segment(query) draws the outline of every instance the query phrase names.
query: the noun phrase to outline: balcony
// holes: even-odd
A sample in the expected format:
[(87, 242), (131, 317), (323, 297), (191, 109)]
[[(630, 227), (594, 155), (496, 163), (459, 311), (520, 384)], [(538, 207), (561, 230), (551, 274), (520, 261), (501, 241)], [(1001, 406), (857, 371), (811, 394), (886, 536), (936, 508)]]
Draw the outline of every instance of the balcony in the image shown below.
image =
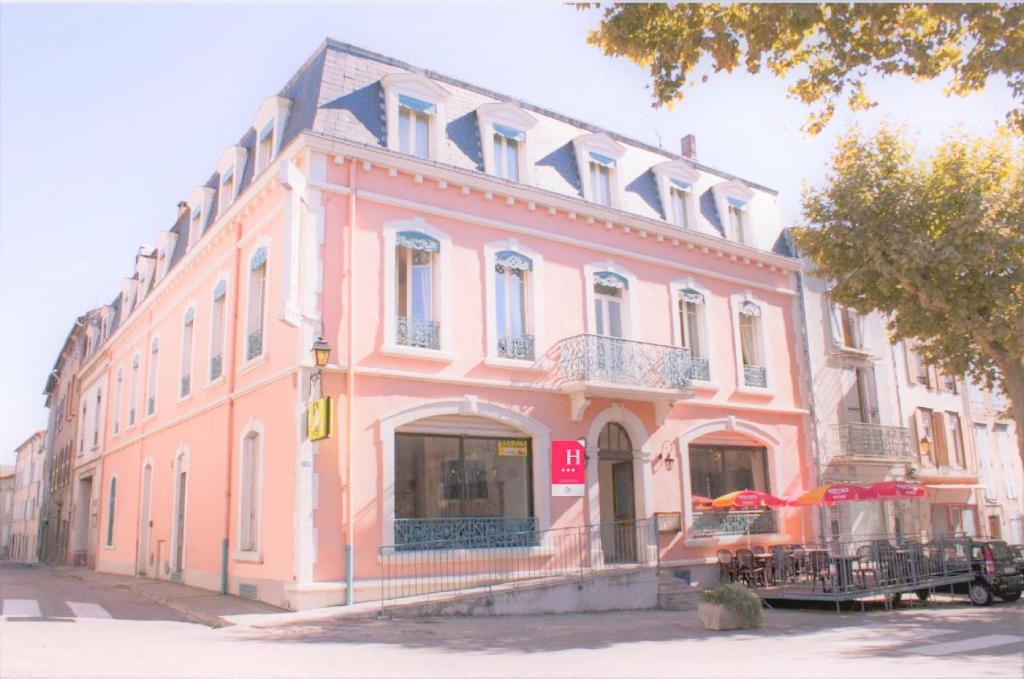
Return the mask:
[(262, 354), (263, 350), (263, 334), (262, 330), (256, 330), (249, 333), (247, 340), (247, 349), (246, 356), (247, 360), (251, 360)]
[(499, 357), (504, 358), (522, 360), (534, 360), (534, 337), (531, 335), (514, 335), (502, 336), (498, 338), (497, 351)]
[(688, 532), (689, 537), (706, 537), (769, 534), (777, 532), (777, 519), (775, 510), (766, 509), (753, 511), (718, 511), (694, 512), (692, 525)]
[(398, 316), (396, 320), (395, 332), (396, 342), (398, 345), (438, 350), (440, 348), (439, 323), (435, 321), (413, 319), (403, 316)]
[(695, 358), (691, 357), (691, 377), (693, 380), (704, 381), (710, 381), (710, 371), (709, 360), (705, 358)]
[(831, 425), (831, 442), (829, 449), (832, 458), (855, 458), (883, 462), (909, 462), (913, 460), (910, 429), (903, 427), (862, 423)]
[(573, 398), (573, 418), (581, 417), (590, 396), (630, 398), (660, 402), (668, 404), (689, 393), (693, 373), (689, 349), (586, 334), (567, 338), (557, 344), (555, 354), (557, 376), (565, 392)]
[(744, 365), (744, 385), (748, 387), (767, 388), (766, 368), (760, 366)]

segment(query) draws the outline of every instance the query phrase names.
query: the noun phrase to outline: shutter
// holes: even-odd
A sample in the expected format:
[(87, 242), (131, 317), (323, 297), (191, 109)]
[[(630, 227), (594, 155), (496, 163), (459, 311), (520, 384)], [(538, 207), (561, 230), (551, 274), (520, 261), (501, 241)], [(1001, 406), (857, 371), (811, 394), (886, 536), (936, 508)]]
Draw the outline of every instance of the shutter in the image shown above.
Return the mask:
[(829, 316), (830, 320), (832, 341), (834, 345), (840, 347), (844, 346), (842, 326), (841, 308), (837, 304), (831, 303), (829, 306)]
[(908, 384), (912, 386), (916, 384), (916, 377), (913, 363), (912, 352), (908, 344), (904, 343), (903, 346), (904, 351), (903, 352)]
[(944, 418), (941, 412), (936, 411), (931, 413), (934, 442), (936, 467), (949, 467), (949, 462), (946, 432)]
[(880, 416), (878, 400), (878, 393), (874, 367), (861, 368), (864, 378), (863, 382), (866, 402), (868, 412), (867, 414), (869, 422), (876, 424), (880, 423)]
[(866, 323), (866, 316), (858, 313), (856, 317), (856, 329), (858, 336), (859, 348), (865, 350), (870, 348), (867, 340), (866, 331), (867, 324)]

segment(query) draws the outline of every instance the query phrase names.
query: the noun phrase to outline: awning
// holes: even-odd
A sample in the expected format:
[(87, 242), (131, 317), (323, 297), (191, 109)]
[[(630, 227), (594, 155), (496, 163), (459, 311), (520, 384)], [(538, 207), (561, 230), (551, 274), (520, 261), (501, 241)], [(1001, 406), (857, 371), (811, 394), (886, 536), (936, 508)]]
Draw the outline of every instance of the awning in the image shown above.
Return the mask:
[(940, 490), (945, 489), (953, 490), (962, 489), (982, 489), (987, 487), (980, 484), (921, 484), (927, 488)]

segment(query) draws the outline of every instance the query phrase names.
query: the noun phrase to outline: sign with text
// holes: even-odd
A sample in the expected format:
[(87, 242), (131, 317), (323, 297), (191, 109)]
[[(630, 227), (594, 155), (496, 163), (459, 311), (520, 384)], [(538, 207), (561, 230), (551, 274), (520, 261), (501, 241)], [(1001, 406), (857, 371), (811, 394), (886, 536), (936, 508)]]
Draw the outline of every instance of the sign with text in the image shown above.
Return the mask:
[(314, 400), (310, 404), (307, 413), (307, 427), (308, 437), (310, 441), (315, 441), (325, 439), (331, 435), (332, 423), (332, 401), (330, 397), (326, 397)]
[(511, 440), (498, 440), (498, 456), (521, 457), (527, 457), (528, 453), (528, 441), (521, 439), (515, 439)]
[(551, 469), (551, 476), (552, 496), (559, 497), (582, 497), (584, 493), (585, 475), (585, 446), (578, 440), (557, 440), (552, 442)]

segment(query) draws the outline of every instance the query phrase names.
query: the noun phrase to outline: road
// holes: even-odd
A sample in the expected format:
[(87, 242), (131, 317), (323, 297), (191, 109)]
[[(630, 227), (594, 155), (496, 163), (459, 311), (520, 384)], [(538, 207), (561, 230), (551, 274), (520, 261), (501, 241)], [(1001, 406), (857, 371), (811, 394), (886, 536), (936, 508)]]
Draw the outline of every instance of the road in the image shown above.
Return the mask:
[(43, 568), (0, 567), (0, 677), (179, 677), (382, 676), (421, 677), (586, 676), (817, 676), (1021, 677), (1024, 664), (1024, 601), (981, 609), (954, 600), (896, 610), (842, 613), (798, 610), (768, 610), (762, 630), (712, 634), (701, 629), (693, 612), (657, 611), (541, 616), (404, 620), (337, 621), (259, 629), (243, 627), (212, 628), (186, 620), (180, 614), (126, 590), (79, 581)]

